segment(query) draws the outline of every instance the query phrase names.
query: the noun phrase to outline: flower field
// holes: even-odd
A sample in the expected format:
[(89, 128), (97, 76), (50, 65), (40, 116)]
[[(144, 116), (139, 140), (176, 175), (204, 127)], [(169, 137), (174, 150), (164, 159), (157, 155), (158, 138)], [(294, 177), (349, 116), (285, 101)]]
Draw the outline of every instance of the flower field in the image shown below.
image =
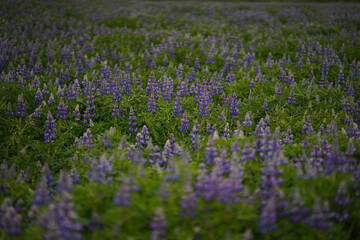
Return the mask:
[(143, 1), (85, 0), (52, 1), (4, 0), (0, 7), (0, 239), (78, 239), (173, 240), (327, 239), (360, 239), (360, 51), (360, 3), (283, 3)]

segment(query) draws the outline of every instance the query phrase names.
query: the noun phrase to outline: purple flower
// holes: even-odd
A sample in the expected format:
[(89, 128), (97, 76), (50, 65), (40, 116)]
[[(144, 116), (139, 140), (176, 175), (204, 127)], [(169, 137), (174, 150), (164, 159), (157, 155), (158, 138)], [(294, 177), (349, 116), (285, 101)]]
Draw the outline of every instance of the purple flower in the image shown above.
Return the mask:
[(149, 140), (150, 140), (149, 136), (149, 132), (146, 126), (144, 125), (142, 129), (137, 135), (135, 141), (136, 141), (136, 145), (140, 150), (144, 150), (148, 144)]
[(57, 188), (56, 189), (59, 194), (62, 194), (64, 192), (68, 192), (70, 193), (72, 191), (73, 181), (71, 177), (63, 170), (60, 170), (60, 176), (58, 182)]
[(130, 133), (136, 134), (138, 131), (136, 119), (136, 116), (135, 115), (132, 107), (130, 107), (129, 118), (128, 117), (129, 123), (128, 125), (131, 127), (129, 129)]
[(294, 223), (298, 223), (304, 221), (306, 218), (309, 212), (309, 211), (304, 205), (304, 203), (302, 199), (301, 200), (300, 192), (298, 188), (295, 188), (295, 189), (292, 201), (288, 208), (288, 209), (286, 212), (286, 217), (287, 215), (290, 219), (290, 222)]
[(21, 215), (17, 213), (16, 209), (12, 206), (11, 199), (9, 198), (5, 198), (2, 203), (0, 211), (0, 227), (6, 229), (6, 230), (9, 234), (10, 235), (18, 235), (22, 233), (21, 225), (22, 221)]
[(150, 240), (161, 240), (166, 238), (164, 237), (168, 234), (166, 232), (167, 222), (164, 214), (162, 208), (161, 209), (160, 207), (155, 210), (155, 213), (150, 224), (150, 227), (152, 231)]
[(236, 93), (234, 93), (229, 97), (228, 101), (230, 106), (230, 117), (235, 117), (239, 115), (240, 114), (238, 109), (238, 105), (239, 105), (237, 100), (237, 96)]
[(104, 146), (106, 147), (104, 148), (110, 148), (112, 147), (111, 143), (111, 139), (110, 139), (107, 131), (105, 131), (103, 138), (101, 141), (101, 145)]
[(24, 101), (23, 94), (20, 94), (18, 97), (17, 103), (17, 107), (15, 109), (15, 115), (22, 117), (25, 117), (26, 115), (26, 106)]
[(210, 97), (209, 93), (205, 90), (204, 89), (202, 93), (200, 93), (199, 99), (200, 109), (199, 116), (202, 117), (207, 117), (209, 112), (208, 107), (210, 99)]
[(53, 95), (53, 93), (51, 93), (47, 103), (49, 105), (55, 104), (56, 103), (55, 99)]
[(294, 96), (294, 88), (292, 88), (291, 91), (290, 96), (288, 98), (287, 102), (289, 105), (293, 104), (297, 104), (296, 99)]
[(44, 97), (42, 93), (39, 88), (38, 89), (35, 95), (35, 103), (42, 103), (42, 102), (44, 99)]
[(8, 102), (8, 107), (6, 112), (5, 113), (6, 116), (13, 116), (14, 114), (12, 110), (11, 104), (12, 103)]
[(214, 147), (213, 139), (210, 135), (207, 145), (207, 146), (205, 150), (205, 164), (208, 165), (213, 165), (215, 162), (216, 157), (217, 159), (217, 151), (216, 147)]
[(250, 117), (250, 112), (247, 112), (245, 117), (245, 121), (243, 122), (243, 126), (246, 127), (251, 127), (253, 124)]
[(85, 146), (85, 148), (90, 149), (94, 148), (93, 141), (93, 136), (90, 130), (91, 129), (87, 129), (87, 131), (83, 134), (82, 141), (83, 146)]
[(34, 112), (29, 116), (31, 117), (40, 119), (42, 117), (41, 104), (39, 107), (34, 110)]
[(342, 181), (340, 184), (339, 188), (338, 188), (336, 197), (334, 198), (334, 202), (337, 206), (344, 207), (348, 206), (350, 203), (350, 199), (347, 192), (345, 181)]
[(49, 144), (49, 143), (53, 143), (56, 138), (55, 134), (56, 132), (56, 126), (55, 121), (52, 116), (50, 111), (49, 110), (47, 117), (47, 119), (45, 123), (44, 139), (44, 143)]
[(331, 215), (330, 211), (329, 204), (326, 202), (322, 204), (319, 198), (316, 198), (313, 206), (313, 210), (311, 215), (306, 219), (306, 223), (311, 227), (316, 228), (320, 230), (326, 230), (330, 228), (332, 226), (332, 222), (330, 220)]
[(187, 119), (187, 115), (185, 112), (182, 119), (181, 118), (180, 128), (180, 132), (186, 134), (188, 132), (189, 128), (189, 120)]
[(153, 94), (151, 94), (148, 100), (147, 111), (147, 112), (152, 113), (156, 113), (156, 102)]
[(229, 127), (229, 123), (226, 123), (226, 125), (224, 129), (223, 137), (227, 140), (230, 138), (230, 132), (231, 132)]
[(200, 135), (201, 132), (199, 128), (199, 124), (198, 124), (197, 120), (195, 120), (194, 125), (192, 131), (191, 135), (190, 133), (191, 142), (192, 146), (191, 147), (192, 150), (199, 150), (201, 146), (201, 142), (200, 141), (202, 137)]
[(219, 116), (218, 118), (220, 122), (221, 120), (222, 122), (226, 121), (225, 112), (225, 110), (223, 110)]
[(91, 169), (88, 175), (90, 181), (95, 182), (99, 184), (104, 184), (108, 182), (112, 182), (112, 179), (109, 177), (107, 175), (113, 172), (112, 163), (112, 161), (107, 159), (105, 156), (101, 156), (99, 160), (95, 159), (96, 158), (92, 159), (91, 164)]
[(265, 206), (262, 209), (260, 217), (260, 224), (259, 228), (260, 232), (264, 235), (266, 235), (276, 230), (277, 230), (276, 224), (277, 220), (277, 216), (276, 209), (275, 199), (271, 198), (272, 199), (269, 199)]
[(60, 102), (57, 109), (57, 113), (56, 117), (63, 120), (66, 120), (67, 118), (66, 113), (67, 115), (67, 108), (64, 103), (63, 99), (61, 96)]
[(178, 92), (176, 98), (175, 96), (174, 108), (173, 113), (173, 117), (182, 117), (182, 97), (180, 96), (180, 92)]
[(111, 116), (114, 117), (119, 117), (120, 115), (119, 111), (120, 111), (118, 107), (118, 105), (119, 104), (115, 103), (113, 108), (112, 111)]
[(80, 120), (81, 118), (81, 114), (79, 109), (79, 105), (76, 105), (76, 106), (73, 112), (72, 112), (74, 115), (76, 120)]
[(66, 193), (61, 196), (61, 198), (58, 202), (50, 204), (47, 210), (42, 214), (37, 222), (44, 230), (44, 239), (68, 239), (81, 240), (82, 238), (80, 232), (82, 229), (82, 224), (78, 223), (78, 218), (73, 204), (70, 200), (71, 196)]
[(47, 179), (44, 177), (43, 179), (42, 177), (37, 187), (35, 188), (34, 193), (34, 199), (33, 204), (35, 205), (39, 205), (43, 206), (44, 205), (48, 205), (51, 201), (50, 196), (51, 192), (48, 186)]

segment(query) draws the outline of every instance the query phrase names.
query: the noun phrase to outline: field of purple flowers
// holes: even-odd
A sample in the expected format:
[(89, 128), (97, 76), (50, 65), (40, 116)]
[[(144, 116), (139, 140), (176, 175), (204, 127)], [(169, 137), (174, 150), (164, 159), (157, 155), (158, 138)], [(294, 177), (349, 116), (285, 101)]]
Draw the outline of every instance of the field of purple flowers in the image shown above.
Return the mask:
[(37, 1), (3, 0), (0, 7), (0, 239), (125, 239), (129, 240), (254, 239), (360, 239), (360, 74), (360, 3), (254, 3), (118, 1)]

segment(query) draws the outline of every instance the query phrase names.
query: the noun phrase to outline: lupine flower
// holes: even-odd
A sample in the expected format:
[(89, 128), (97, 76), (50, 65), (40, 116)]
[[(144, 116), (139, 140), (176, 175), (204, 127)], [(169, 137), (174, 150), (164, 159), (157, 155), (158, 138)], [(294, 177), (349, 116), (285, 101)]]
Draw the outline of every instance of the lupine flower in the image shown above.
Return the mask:
[(180, 217), (184, 217), (187, 216), (193, 219), (196, 215), (197, 203), (197, 199), (196, 195), (193, 191), (193, 189), (189, 175), (190, 174), (186, 175), (184, 186), (184, 193), (181, 197), (181, 202), (180, 204), (181, 208)]
[(115, 103), (113, 108), (112, 111), (111, 116), (114, 117), (119, 117), (120, 115), (119, 111), (120, 111), (118, 107), (118, 105), (119, 104)]
[(81, 118), (81, 114), (79, 109), (79, 105), (76, 105), (76, 106), (73, 112), (72, 112), (74, 115), (76, 120), (80, 120)]
[(217, 159), (217, 150), (215, 146), (214, 148), (214, 145), (212, 137), (210, 136), (208, 141), (207, 146), (205, 150), (205, 164), (208, 165), (213, 165), (215, 162), (216, 157)]
[(101, 156), (99, 160), (95, 159), (94, 158), (91, 162), (91, 169), (88, 175), (90, 181), (95, 182), (99, 184), (104, 184), (112, 181), (113, 180), (109, 177), (107, 175), (113, 172), (112, 163), (112, 161), (107, 159), (105, 156)]
[(156, 113), (156, 104), (155, 99), (153, 94), (151, 94), (148, 101), (147, 111), (150, 113)]
[(5, 229), (7, 231), (9, 235), (18, 235), (22, 233), (21, 225), (22, 221), (21, 215), (17, 213), (16, 209), (12, 206), (11, 199), (9, 198), (5, 198), (2, 203), (0, 211), (0, 227)]
[(275, 199), (271, 198), (272, 199), (269, 199), (267, 203), (263, 208), (261, 212), (260, 219), (260, 232), (264, 235), (266, 235), (276, 230), (277, 230), (276, 224), (277, 220), (277, 215), (276, 210)]
[(191, 135), (190, 133), (191, 142), (192, 146), (191, 147), (192, 150), (199, 150), (200, 146), (200, 142), (201, 138), (200, 134), (201, 132), (199, 129), (199, 123), (198, 125), (197, 120), (195, 120), (194, 125), (192, 131)]
[(105, 131), (103, 138), (101, 141), (101, 145), (104, 146), (106, 147), (104, 148), (110, 148), (112, 147), (111, 143), (111, 139), (110, 139), (107, 131)]
[(304, 203), (302, 199), (301, 200), (300, 192), (298, 188), (295, 188), (293, 198), (288, 210), (287, 211), (286, 215), (290, 218), (290, 222), (294, 223), (298, 223), (305, 220), (309, 212), (309, 211), (304, 205)]
[(275, 86), (275, 95), (282, 95), (281, 87), (281, 83), (277, 86)]
[(55, 99), (53, 95), (53, 93), (51, 93), (47, 103), (49, 105), (55, 104), (56, 103)]
[(15, 115), (19, 116), (24, 118), (26, 115), (26, 106), (24, 101), (23, 94), (20, 94), (18, 97), (17, 103), (17, 107), (15, 109)]
[(183, 118), (181, 120), (180, 128), (180, 132), (186, 134), (188, 132), (189, 128), (189, 120), (187, 119), (187, 115), (188, 114), (184, 113)]
[(124, 179), (122, 185), (117, 192), (113, 199), (113, 201), (114, 205), (119, 206), (130, 206), (131, 204), (130, 197), (132, 192), (134, 192), (139, 191), (139, 187), (134, 184), (134, 179), (131, 177)]
[(72, 180), (74, 186), (75, 185), (80, 184), (81, 182), (78, 172), (77, 172), (75, 167), (73, 166), (72, 165), (70, 176)]
[(49, 144), (49, 143), (53, 143), (56, 138), (55, 134), (56, 132), (56, 126), (55, 121), (52, 116), (50, 111), (49, 110), (47, 117), (47, 119), (45, 123), (44, 139), (44, 143)]
[(142, 129), (137, 135), (135, 141), (136, 139), (136, 145), (140, 150), (144, 150), (148, 144), (150, 138), (149, 137), (149, 132), (146, 126), (144, 125)]
[(319, 198), (316, 198), (313, 206), (313, 210), (311, 215), (306, 219), (306, 223), (311, 227), (316, 228), (321, 230), (325, 230), (329, 229), (332, 225), (332, 223), (330, 220), (331, 215), (328, 203), (326, 202), (322, 204)]
[(13, 116), (14, 114), (12, 110), (11, 104), (12, 103), (8, 102), (8, 107), (6, 112), (5, 113), (6, 116)]
[(67, 118), (66, 113), (67, 115), (67, 108), (64, 103), (63, 99), (61, 96), (60, 102), (57, 109), (57, 113), (56, 117), (63, 120), (66, 120)]
[(31, 117), (40, 119), (42, 117), (41, 104), (39, 107), (34, 110), (34, 112), (30, 115)]
[(51, 201), (50, 196), (51, 192), (48, 186), (47, 179), (42, 177), (37, 187), (35, 188), (34, 193), (34, 199), (33, 204), (36, 205), (48, 205)]
[(208, 107), (208, 106), (210, 99), (209, 99), (210, 97), (207, 91), (205, 89), (201, 94), (200, 92), (199, 101), (200, 107), (199, 116), (202, 117), (207, 117), (209, 112)]
[(342, 181), (338, 189), (336, 197), (334, 199), (334, 203), (339, 206), (344, 207), (348, 206), (350, 203), (350, 199), (347, 195), (347, 191), (346, 186), (344, 181)]
[(288, 98), (287, 102), (289, 105), (294, 104), (296, 104), (296, 98), (294, 96), (294, 88), (292, 88), (291, 91), (290, 96)]
[(155, 210), (155, 213), (150, 224), (150, 227), (152, 231), (150, 240), (158, 240), (165, 239), (165, 237), (167, 234), (166, 232), (167, 222), (164, 214), (162, 208), (161, 209), (160, 207)]
[(173, 117), (182, 117), (182, 97), (180, 96), (180, 92), (178, 92), (177, 95), (174, 100), (175, 100), (174, 104)]
[(90, 130), (91, 129), (87, 129), (87, 130), (83, 135), (82, 140), (82, 144), (84, 147), (89, 149), (94, 148), (93, 141), (93, 136)]
[(223, 110), (219, 116), (218, 119), (223, 122), (226, 121), (225, 112), (225, 110)]
[(235, 117), (239, 115), (240, 114), (238, 110), (238, 107), (237, 96), (235, 92), (232, 96), (231, 95), (229, 99), (230, 111), (230, 117)]
[(38, 89), (35, 95), (35, 103), (42, 103), (42, 102), (44, 99), (44, 97), (42, 93), (39, 88)]
[(181, 63), (177, 69), (176, 74), (176, 78), (178, 79), (182, 79), (182, 76), (184, 69), (182, 65)]
[(63, 170), (60, 170), (60, 179), (59, 177), (57, 188), (56, 187), (57, 192), (61, 194), (62, 193), (66, 191), (66, 192), (70, 192), (72, 191), (73, 181), (71, 177)]
[(251, 120), (250, 117), (250, 112), (247, 112), (245, 117), (245, 121), (243, 122), (243, 126), (246, 127), (251, 127), (253, 125)]
[(269, 111), (269, 107), (267, 103), (267, 99), (265, 97), (263, 107), (263, 111)]
[(219, 170), (219, 173), (222, 175), (226, 175), (230, 173), (230, 167), (229, 162), (227, 158), (227, 151), (224, 145), (220, 151), (220, 155), (219, 157), (214, 160), (216, 160), (216, 164)]
[(135, 115), (132, 107), (130, 107), (129, 117), (128, 120), (129, 120), (129, 124), (127, 124), (131, 127), (129, 129), (130, 133), (135, 134), (138, 132), (137, 124), (136, 120), (136, 116)]
[(75, 212), (73, 203), (70, 201), (71, 197), (66, 192), (58, 202), (50, 204), (48, 210), (43, 213), (40, 217), (37, 223), (45, 230), (44, 235), (44, 239), (71, 239), (78, 240), (82, 239), (80, 232), (82, 229), (82, 225), (78, 222), (78, 218)]
[(229, 123), (227, 123), (224, 129), (223, 137), (227, 140), (230, 138), (230, 132)]

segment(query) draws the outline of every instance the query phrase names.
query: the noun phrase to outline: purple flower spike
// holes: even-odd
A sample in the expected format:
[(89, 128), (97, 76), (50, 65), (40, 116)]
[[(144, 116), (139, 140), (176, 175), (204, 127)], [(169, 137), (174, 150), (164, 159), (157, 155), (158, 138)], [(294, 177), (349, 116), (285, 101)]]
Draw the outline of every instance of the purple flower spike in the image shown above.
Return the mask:
[(49, 143), (53, 143), (56, 138), (55, 134), (56, 132), (56, 126), (55, 121), (52, 116), (50, 111), (49, 110), (47, 117), (47, 119), (45, 123), (44, 139), (44, 143), (49, 144)]

